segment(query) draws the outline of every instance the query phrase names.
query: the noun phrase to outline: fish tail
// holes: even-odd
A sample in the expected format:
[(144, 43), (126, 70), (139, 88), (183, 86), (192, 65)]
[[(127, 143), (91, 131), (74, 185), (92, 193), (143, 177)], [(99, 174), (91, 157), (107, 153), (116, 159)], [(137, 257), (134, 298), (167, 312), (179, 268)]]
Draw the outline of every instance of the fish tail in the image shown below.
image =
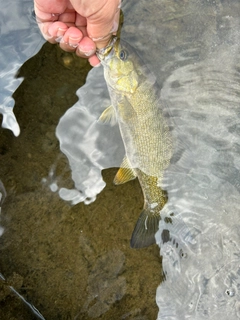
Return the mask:
[(145, 209), (144, 209), (140, 215), (133, 231), (131, 239), (130, 244), (132, 248), (140, 248), (147, 247), (155, 243), (156, 243), (155, 237), (155, 233), (159, 230), (158, 229), (160, 218), (160, 214), (155, 214), (149, 213), (149, 210)]

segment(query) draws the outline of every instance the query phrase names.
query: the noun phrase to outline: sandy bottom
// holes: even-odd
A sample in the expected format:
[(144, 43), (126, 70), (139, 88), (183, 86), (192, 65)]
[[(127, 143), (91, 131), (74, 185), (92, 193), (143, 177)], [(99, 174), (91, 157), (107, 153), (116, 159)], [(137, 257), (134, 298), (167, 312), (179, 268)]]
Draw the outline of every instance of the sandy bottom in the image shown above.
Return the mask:
[(6, 231), (0, 238), (0, 271), (7, 281), (0, 280), (0, 319), (5, 320), (38, 319), (11, 290), (9, 286), (13, 286), (19, 293), (39, 310), (46, 320), (75, 319), (120, 319), (151, 320), (156, 319), (158, 310), (155, 301), (156, 289), (161, 280), (161, 261), (159, 255), (159, 248), (155, 245), (145, 249), (135, 250), (130, 248), (129, 242), (133, 228), (143, 205), (142, 193), (137, 180), (115, 187), (112, 182), (117, 169), (104, 170), (103, 175), (107, 185), (95, 202), (90, 205), (79, 204), (73, 207), (59, 199), (58, 195), (51, 192), (41, 181), (46, 178), (52, 165), (57, 165), (57, 175), (70, 187), (72, 183), (67, 161), (60, 151), (58, 141), (55, 136), (55, 130), (61, 115), (77, 101), (76, 90), (83, 85), (87, 74), (90, 68), (87, 62), (62, 51), (56, 46), (45, 44), (40, 53), (25, 63), (18, 75), (25, 79), (14, 95), (16, 103), (14, 110), (21, 128), (21, 135), (16, 139), (9, 130), (0, 129), (0, 177), (7, 191), (8, 195), (3, 205), (0, 223)]

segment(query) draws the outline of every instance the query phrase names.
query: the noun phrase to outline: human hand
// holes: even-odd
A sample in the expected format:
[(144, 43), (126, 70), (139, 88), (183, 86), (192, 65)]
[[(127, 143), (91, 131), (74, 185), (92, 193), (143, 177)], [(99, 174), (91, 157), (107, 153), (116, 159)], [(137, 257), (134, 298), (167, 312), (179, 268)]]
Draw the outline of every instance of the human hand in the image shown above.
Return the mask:
[(97, 48), (104, 48), (108, 43), (112, 34), (116, 34), (118, 27), (121, 0), (34, 0), (34, 5), (36, 17), (39, 27), (45, 39), (51, 43), (58, 43), (63, 50), (70, 52), (75, 52), (79, 57), (87, 58), (92, 66), (95, 66), (99, 64), (99, 60), (95, 53)]

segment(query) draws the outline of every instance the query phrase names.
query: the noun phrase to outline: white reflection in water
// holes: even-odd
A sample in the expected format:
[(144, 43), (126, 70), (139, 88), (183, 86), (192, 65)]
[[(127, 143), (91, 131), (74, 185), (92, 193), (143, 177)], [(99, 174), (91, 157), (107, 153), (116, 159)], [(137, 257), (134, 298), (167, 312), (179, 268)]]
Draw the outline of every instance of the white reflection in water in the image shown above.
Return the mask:
[(16, 137), (20, 134), (20, 129), (14, 114), (13, 111), (14, 101), (12, 97), (12, 94), (24, 79), (20, 78), (16, 78), (17, 71), (26, 60), (36, 53), (44, 42), (43, 38), (40, 35), (33, 13), (33, 5), (32, 1), (24, 0), (20, 2), (12, 0), (1, 3), (0, 20), (0, 31), (1, 35), (0, 40), (0, 68), (1, 72), (0, 81), (0, 112), (3, 116), (2, 127), (11, 130)]
[(98, 120), (101, 114), (106, 107), (110, 105), (110, 102), (106, 85), (104, 80), (102, 67), (95, 68), (90, 71), (85, 85), (76, 92), (80, 100), (65, 113), (60, 120), (56, 130), (56, 134), (60, 142), (61, 151), (67, 156), (71, 168), (72, 176), (75, 185), (75, 189), (68, 189), (64, 187), (60, 187), (58, 192), (61, 198), (74, 204), (81, 202), (87, 204), (93, 202), (105, 186), (101, 173), (102, 168), (119, 167), (124, 155), (124, 148), (117, 124), (111, 127), (100, 124)]
[(174, 124), (175, 136), (187, 146), (180, 154), (175, 154), (174, 163), (167, 170), (165, 179), (168, 186), (168, 203), (160, 214), (162, 218), (156, 238), (160, 248), (165, 279), (157, 291), (157, 301), (159, 308), (158, 319), (179, 320), (191, 319), (198, 320), (204, 319), (219, 320), (229, 319), (235, 320), (240, 318), (240, 235), (239, 212), (240, 203), (239, 194), (239, 153), (240, 139), (238, 127), (240, 120), (239, 106), (240, 98), (240, 79), (238, 67), (239, 59), (239, 45), (235, 44), (231, 47), (221, 46), (204, 61), (178, 68), (165, 82), (162, 91), (162, 96), (168, 105)]

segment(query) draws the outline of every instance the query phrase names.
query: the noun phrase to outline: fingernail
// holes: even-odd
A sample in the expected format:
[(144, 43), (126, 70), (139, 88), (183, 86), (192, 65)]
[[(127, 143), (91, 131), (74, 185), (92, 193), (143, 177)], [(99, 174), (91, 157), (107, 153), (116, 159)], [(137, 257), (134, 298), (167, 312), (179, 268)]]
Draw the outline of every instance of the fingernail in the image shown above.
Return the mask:
[(94, 66), (96, 68), (97, 68), (101, 66), (101, 62), (98, 62), (100, 63)]
[(55, 41), (59, 43), (62, 41), (63, 36), (58, 36), (60, 37), (55, 38)]
[(44, 37), (47, 41), (53, 38), (54, 37), (48, 34), (44, 34)]
[(94, 49), (93, 49), (86, 51), (86, 48), (79, 46), (79, 51), (83, 54), (88, 57), (89, 56), (93, 55), (94, 54), (96, 50)]
[(80, 37), (75, 38), (73, 37), (69, 37), (69, 38), (68, 42), (70, 46), (76, 48), (77, 47), (79, 42), (81, 39)]
[(99, 41), (105, 38), (103, 37), (95, 38), (90, 36), (90, 37), (94, 42)]
[(81, 37), (69, 37), (69, 43), (71, 41), (75, 42), (79, 42), (81, 39)]
[(64, 35), (68, 28), (58, 28), (57, 35), (59, 37)]
[(93, 55), (95, 52), (95, 50), (91, 50), (86, 52), (82, 51), (82, 52), (84, 55), (88, 57), (89, 56)]
[(68, 43), (70, 47), (75, 48), (79, 47), (78, 46), (78, 43), (72, 44), (73, 43)]

